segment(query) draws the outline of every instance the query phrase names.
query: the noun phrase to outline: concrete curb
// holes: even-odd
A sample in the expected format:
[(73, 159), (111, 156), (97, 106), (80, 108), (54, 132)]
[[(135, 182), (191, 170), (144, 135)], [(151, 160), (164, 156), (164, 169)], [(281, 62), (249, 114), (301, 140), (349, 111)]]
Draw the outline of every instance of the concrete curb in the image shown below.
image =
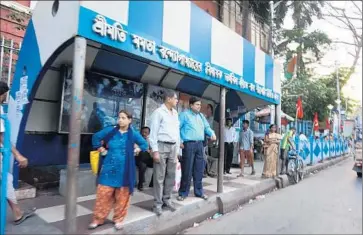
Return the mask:
[(276, 183), (274, 179), (268, 179), (261, 181), (261, 183), (252, 186), (248, 186), (244, 188), (233, 191), (228, 193), (224, 193), (217, 196), (217, 202), (219, 210), (219, 213), (224, 214), (232, 211), (236, 209), (240, 205), (247, 203), (250, 199), (254, 199), (258, 195), (267, 193), (271, 191), (276, 187)]
[[(192, 227), (194, 223), (199, 223), (211, 217), (217, 212), (224, 214), (232, 211), (238, 208), (238, 206), (247, 203), (250, 199), (254, 199), (257, 195), (265, 194), (272, 191), (276, 188), (284, 188), (289, 186), (289, 181), (286, 175), (277, 177), (276, 179), (266, 179), (255, 185), (249, 186), (229, 192), (215, 195), (211, 197), (206, 201), (201, 200), (195, 203), (183, 206), (174, 212), (165, 211), (160, 217), (152, 215), (139, 220), (131, 221), (129, 223), (125, 224), (123, 230), (117, 231), (113, 228), (98, 231), (91, 234), (176, 234), (188, 228)], [(325, 161), (313, 166), (307, 167), (306, 171), (304, 175), (307, 177), (313, 172), (322, 170), (350, 158), (348, 156), (344, 156)]]
[(305, 178), (309, 177), (311, 173), (314, 173), (318, 171), (318, 172), (325, 169), (329, 167), (337, 164), (350, 158), (350, 156), (348, 155), (343, 155), (345, 156), (334, 158), (328, 159), (321, 163), (319, 163), (315, 165), (307, 167), (307, 168), (304, 174), (304, 178)]
[(195, 222), (201, 222), (218, 212), (218, 206), (216, 200), (217, 195), (214, 195), (206, 201), (200, 199), (200, 201), (178, 208), (176, 212), (165, 211), (160, 217), (153, 215), (147, 217), (140, 220), (131, 221), (123, 226), (125, 227), (121, 231), (117, 231), (113, 228), (98, 231), (91, 234), (175, 234), (187, 228), (192, 227)]
[[(337, 164), (347, 159), (349, 159), (349, 155), (343, 155), (345, 156), (334, 158), (328, 159), (323, 162), (319, 163), (315, 165), (306, 167), (305, 170), (304, 174), (304, 178), (308, 178), (311, 174), (311, 173), (315, 173), (323, 170), (329, 167)], [(287, 176), (288, 175), (281, 175), (276, 178), (276, 185), (278, 189), (284, 188), (290, 186), (291, 184)]]

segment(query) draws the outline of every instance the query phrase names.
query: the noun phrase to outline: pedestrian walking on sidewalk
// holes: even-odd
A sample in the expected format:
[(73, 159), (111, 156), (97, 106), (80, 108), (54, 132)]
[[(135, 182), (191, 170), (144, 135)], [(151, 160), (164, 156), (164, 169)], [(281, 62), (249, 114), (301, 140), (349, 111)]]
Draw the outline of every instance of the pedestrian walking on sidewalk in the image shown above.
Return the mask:
[(230, 170), (232, 165), (234, 149), (234, 145), (236, 141), (236, 130), (232, 125), (232, 119), (227, 117), (224, 132), (225, 155), (224, 162), (224, 173), (231, 174)]
[[(103, 224), (113, 206), (114, 212), (113, 221), (117, 230), (122, 229), (122, 222), (126, 216), (130, 200), (130, 196), (134, 191), (136, 171), (134, 152), (134, 144), (136, 143), (142, 151), (148, 150), (148, 142), (141, 136), (139, 132), (133, 130), (130, 125), (132, 121), (132, 116), (126, 110), (121, 110), (118, 116), (118, 125), (115, 127), (107, 127), (93, 135), (92, 140), (93, 147), (99, 151), (104, 158), (99, 174), (95, 205), (92, 223), (89, 225), (89, 229), (94, 229)], [(107, 146), (105, 146), (103, 140), (107, 138), (109, 139)]]
[(252, 169), (251, 175), (255, 175), (254, 162), (254, 156), (253, 152), (254, 142), (254, 135), (252, 131), (249, 127), (249, 121), (244, 119), (243, 124), (243, 128), (240, 133), (239, 143), (240, 163), (241, 173), (237, 176), (240, 177), (244, 177), (244, 167), (246, 157), (248, 159), (247, 160)]
[(266, 148), (264, 166), (262, 176), (264, 178), (272, 178), (276, 176), (277, 164), (279, 149), (279, 145), (282, 138), (280, 134), (277, 133), (277, 127), (275, 124), (271, 124), (269, 128), (269, 132), (265, 139), (266, 144)]
[[(7, 193), (6, 198), (9, 205), (12, 211), (14, 219), (14, 224), (17, 225), (23, 222), (28, 218), (34, 214), (36, 209), (34, 208), (28, 211), (24, 212), (18, 204), (16, 197), (15, 190), (13, 186), (13, 175), (8, 172), (7, 175), (7, 183), (6, 181), (7, 189)], [(23, 168), (27, 167), (28, 163), (28, 159), (21, 155), (19, 151), (12, 145), (11, 150), (14, 157), (17, 161), (20, 167)], [(3, 104), (6, 99), (7, 94), (9, 90), (7, 83), (0, 81), (0, 103)], [(2, 146), (4, 141), (4, 137), (5, 127), (3, 119), (0, 119), (0, 141)], [(1, 182), (2, 170), (2, 155), (0, 151), (0, 180)], [(4, 114), (3, 107), (4, 106), (0, 105), (0, 115)]]
[(179, 201), (183, 201), (189, 194), (192, 176), (193, 178), (195, 196), (207, 200), (208, 196), (204, 194), (203, 189), (202, 180), (206, 162), (204, 158), (204, 148), (203, 144), (206, 134), (212, 141), (216, 141), (216, 137), (204, 115), (200, 113), (201, 105), (201, 99), (192, 96), (189, 101), (190, 108), (180, 114), (180, 133), (182, 144), (181, 143), (182, 153), (181, 162), (182, 176), (178, 199)]
[(150, 132), (150, 136), (149, 138), (154, 162), (153, 169), (153, 178), (154, 204), (154, 211), (159, 217), (162, 213), (162, 207), (165, 206), (174, 212), (176, 209), (171, 199), (175, 178), (176, 165), (178, 160), (178, 156), (180, 143), (179, 122), (178, 114), (175, 108), (176, 108), (178, 101), (177, 95), (174, 91), (166, 90), (163, 98), (164, 104), (153, 112), (151, 119)]

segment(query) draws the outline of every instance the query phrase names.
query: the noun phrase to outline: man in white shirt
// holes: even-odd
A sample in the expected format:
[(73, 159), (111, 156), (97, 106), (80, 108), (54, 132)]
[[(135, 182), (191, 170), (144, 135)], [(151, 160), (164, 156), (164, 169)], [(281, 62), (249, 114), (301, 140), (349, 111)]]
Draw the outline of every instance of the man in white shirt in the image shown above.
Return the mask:
[(307, 142), (308, 140), (306, 136), (305, 136), (303, 132), (300, 132), (299, 139), (301, 141)]
[(152, 156), (154, 161), (153, 172), (153, 185), (155, 202), (154, 207), (154, 211), (158, 216), (162, 214), (162, 207), (163, 205), (169, 208), (170, 210), (175, 211), (175, 208), (171, 201), (171, 197), (174, 185), (175, 177), (176, 165), (178, 158), (180, 143), (179, 118), (176, 109), (178, 101), (176, 93), (170, 90), (166, 90), (164, 94), (164, 104), (153, 112), (151, 119), (149, 140), (152, 151)]
[(231, 118), (227, 118), (226, 121), (226, 123), (224, 131), (224, 140), (225, 146), (224, 153), (225, 153), (224, 160), (224, 173), (231, 174), (230, 169), (232, 164), (233, 158), (234, 149), (234, 145), (236, 141), (236, 130), (232, 125), (232, 120)]
[[(15, 190), (13, 186), (13, 175), (8, 172), (7, 175), (7, 193), (6, 198), (7, 196), (7, 201), (12, 211), (14, 218), (14, 224), (18, 225), (31, 216), (34, 215), (35, 208), (27, 212), (23, 212), (19, 206), (16, 197)], [(25, 168), (28, 164), (28, 159), (22, 156), (19, 152), (13, 145), (11, 150), (20, 167)], [(0, 81), (0, 104), (2, 104), (6, 100), (6, 96), (9, 89), (8, 85), (4, 82)], [(0, 120), (0, 142), (1, 146), (3, 145), (5, 128), (4, 121), (1, 117)], [(2, 154), (0, 151), (0, 182), (2, 177), (2, 163), (3, 159)], [(0, 105), (0, 115), (4, 115), (3, 107)]]

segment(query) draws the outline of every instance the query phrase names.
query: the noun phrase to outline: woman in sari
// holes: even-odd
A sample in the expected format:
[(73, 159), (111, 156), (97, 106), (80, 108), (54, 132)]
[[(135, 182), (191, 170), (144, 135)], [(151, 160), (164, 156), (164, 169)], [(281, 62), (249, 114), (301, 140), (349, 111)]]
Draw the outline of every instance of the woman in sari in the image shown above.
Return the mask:
[[(114, 210), (113, 221), (117, 230), (122, 228), (122, 222), (126, 216), (130, 200), (130, 195), (134, 192), (136, 167), (135, 166), (134, 146), (135, 142), (143, 152), (148, 149), (148, 142), (143, 138), (139, 132), (133, 130), (130, 125), (133, 117), (126, 111), (122, 110), (118, 116), (118, 125), (115, 127), (107, 127), (93, 135), (92, 139), (93, 147), (99, 151), (102, 156), (105, 156), (103, 162), (99, 175), (95, 206), (92, 223), (89, 225), (89, 229), (94, 229), (103, 224), (105, 220), (113, 207)], [(110, 137), (108, 142), (105, 147), (103, 139)]]
[(269, 128), (269, 132), (265, 139), (266, 146), (265, 159), (264, 167), (262, 175), (263, 178), (272, 178), (276, 176), (277, 162), (278, 158), (280, 139), (281, 141), (282, 137), (280, 134), (276, 133), (277, 129), (276, 125), (272, 124)]

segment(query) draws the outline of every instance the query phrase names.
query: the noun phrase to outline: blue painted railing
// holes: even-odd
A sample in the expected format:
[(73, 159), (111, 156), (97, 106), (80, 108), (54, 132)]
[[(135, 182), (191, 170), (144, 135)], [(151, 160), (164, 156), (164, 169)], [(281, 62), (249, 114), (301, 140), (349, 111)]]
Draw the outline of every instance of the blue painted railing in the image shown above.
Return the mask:
[(3, 157), (2, 162), (0, 165), (2, 167), (1, 172), (1, 176), (0, 183), (1, 187), (0, 198), (0, 234), (5, 234), (6, 216), (6, 206), (7, 184), (7, 175), (9, 170), (10, 164), (11, 151), (10, 134), (10, 124), (9, 122), (6, 114), (2, 114), (4, 115), (0, 115), (0, 118), (4, 120), (5, 132), (2, 130), (0, 131), (4, 132), (4, 141), (3, 146), (0, 150), (2, 154)]
[(349, 148), (348, 141), (342, 138), (334, 138), (333, 140), (329, 140), (322, 138), (315, 139), (312, 135), (307, 141), (302, 141), (296, 136), (295, 141), (296, 148), (300, 155), (304, 159), (304, 164), (309, 165), (313, 165), (326, 159), (338, 157), (343, 155), (349, 153)]

